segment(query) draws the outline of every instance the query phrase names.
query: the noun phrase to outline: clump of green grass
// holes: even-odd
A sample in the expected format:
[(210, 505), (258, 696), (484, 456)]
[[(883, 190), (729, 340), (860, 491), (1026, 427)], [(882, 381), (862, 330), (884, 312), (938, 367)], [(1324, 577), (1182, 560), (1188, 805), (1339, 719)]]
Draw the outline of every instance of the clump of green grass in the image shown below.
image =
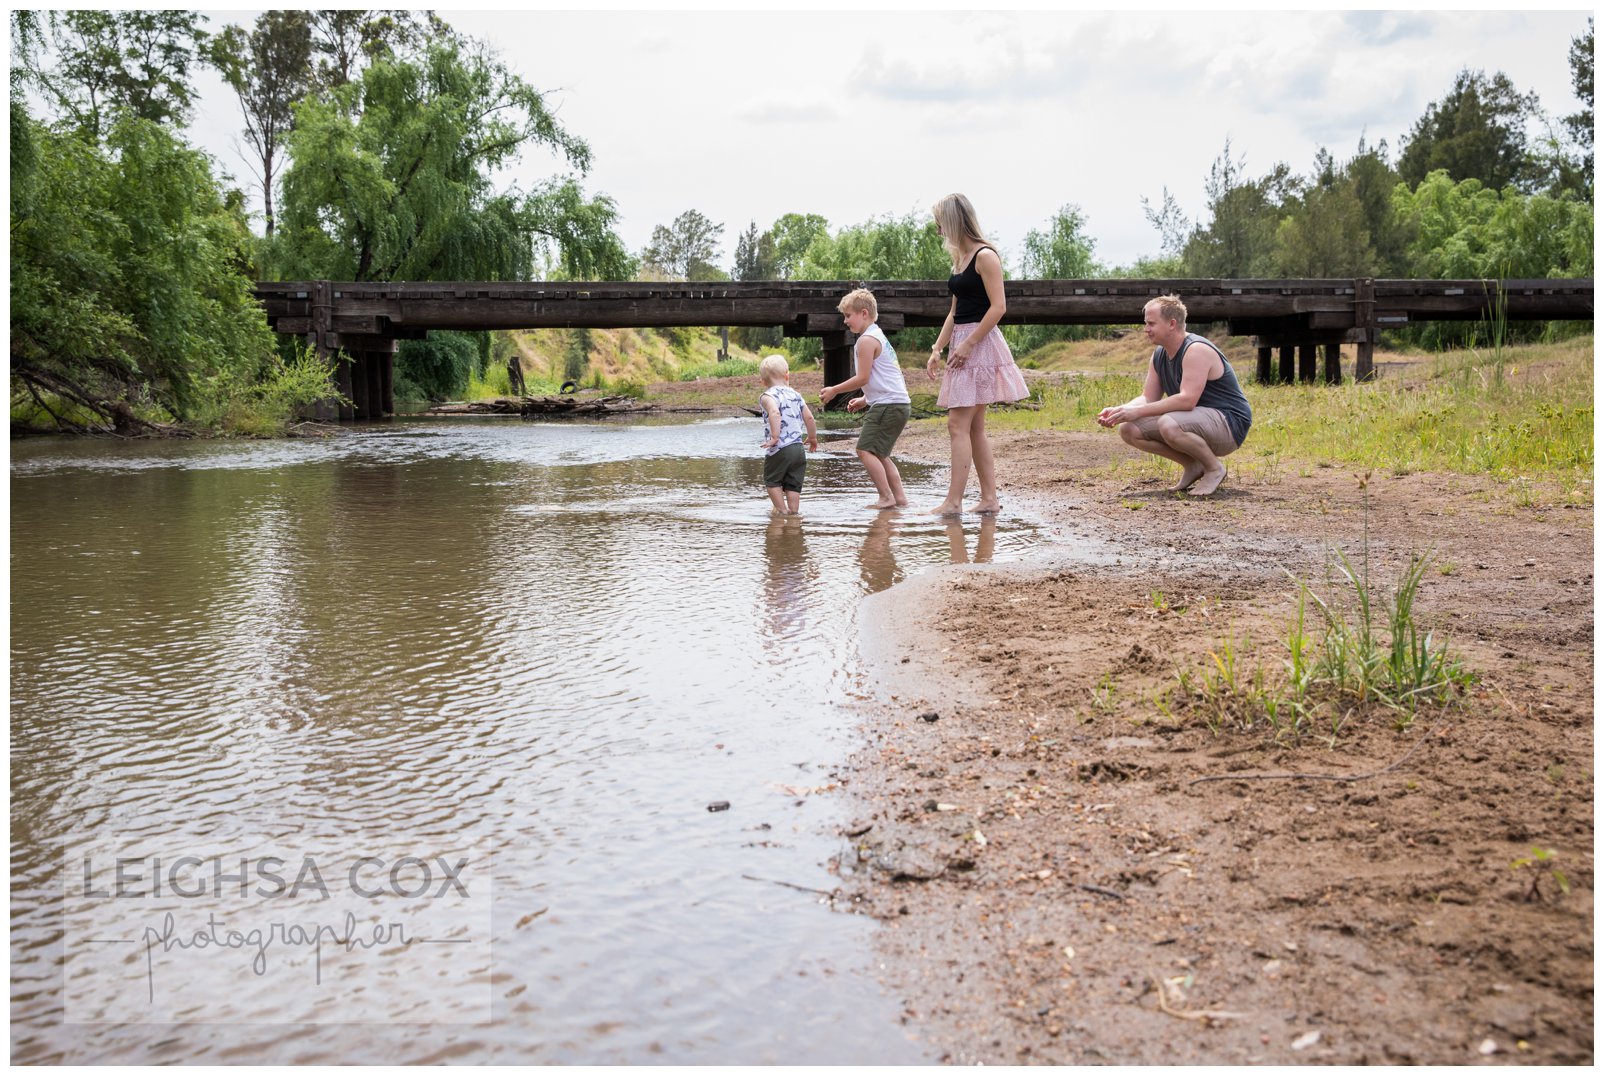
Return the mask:
[[(1266, 725), (1276, 738), (1299, 739), (1317, 727), (1335, 739), (1355, 714), (1388, 713), (1399, 730), (1411, 726), (1422, 708), (1447, 706), (1464, 695), (1475, 676), (1447, 646), (1419, 624), (1414, 610), (1418, 589), (1430, 562), (1429, 555), (1414, 555), (1390, 594), (1378, 603), (1369, 582), (1367, 559), (1357, 568), (1340, 548), (1333, 553), (1335, 590), (1323, 597), (1307, 581), (1297, 580), (1296, 607), (1284, 635), (1280, 664), (1263, 662), (1231, 634), (1214, 644), (1201, 667), (1179, 668), (1168, 707), (1192, 712), (1217, 734), (1228, 728), (1248, 732)], [(1319, 638), (1307, 634), (1306, 618), (1311, 607), (1316, 615)]]

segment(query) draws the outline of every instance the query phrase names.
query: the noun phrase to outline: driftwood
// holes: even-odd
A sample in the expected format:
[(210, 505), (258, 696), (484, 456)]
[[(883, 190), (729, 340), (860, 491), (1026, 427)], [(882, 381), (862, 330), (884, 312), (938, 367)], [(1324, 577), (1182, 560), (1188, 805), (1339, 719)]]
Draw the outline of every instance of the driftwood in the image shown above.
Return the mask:
[(655, 405), (643, 403), (631, 397), (619, 395), (587, 398), (574, 395), (501, 397), (490, 400), (442, 404), (431, 408), (425, 413), (431, 415), (480, 415), (484, 414), (557, 416), (635, 413), (656, 410)]

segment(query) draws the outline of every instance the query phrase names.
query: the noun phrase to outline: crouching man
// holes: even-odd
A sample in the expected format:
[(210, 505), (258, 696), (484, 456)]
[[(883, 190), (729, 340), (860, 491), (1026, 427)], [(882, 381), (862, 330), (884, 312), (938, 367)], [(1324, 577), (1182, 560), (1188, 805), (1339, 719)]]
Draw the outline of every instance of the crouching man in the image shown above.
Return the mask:
[(1204, 497), (1216, 492), (1228, 473), (1220, 459), (1242, 445), (1252, 422), (1252, 410), (1229, 363), (1221, 351), (1203, 337), (1186, 331), (1186, 307), (1177, 296), (1169, 295), (1149, 300), (1144, 309), (1144, 333), (1155, 346), (1142, 394), (1125, 404), (1102, 409), (1097, 420), (1103, 427), (1118, 427), (1121, 438), (1133, 447), (1168, 459), (1182, 466), (1181, 477), (1170, 489)]

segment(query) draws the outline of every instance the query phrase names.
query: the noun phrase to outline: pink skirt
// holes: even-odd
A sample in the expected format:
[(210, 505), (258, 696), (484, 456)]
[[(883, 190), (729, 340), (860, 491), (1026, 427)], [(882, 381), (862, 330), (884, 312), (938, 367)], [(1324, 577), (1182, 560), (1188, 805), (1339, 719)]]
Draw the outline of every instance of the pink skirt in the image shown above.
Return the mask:
[[(943, 376), (937, 402), (944, 409), (1022, 400), (1030, 393), (1001, 332), (995, 327), (979, 340), (962, 367), (954, 369), (949, 360)], [(972, 335), (978, 323), (954, 324), (948, 353), (966, 338)]]

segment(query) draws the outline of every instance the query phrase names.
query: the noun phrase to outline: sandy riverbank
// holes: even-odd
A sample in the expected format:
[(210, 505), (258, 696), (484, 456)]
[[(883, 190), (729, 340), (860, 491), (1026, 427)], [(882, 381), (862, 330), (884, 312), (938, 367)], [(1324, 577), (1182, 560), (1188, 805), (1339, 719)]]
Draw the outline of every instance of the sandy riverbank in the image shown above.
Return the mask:
[[(1126, 450), (1110, 434), (1060, 431), (994, 435), (1005, 502), (1025, 498), (1060, 534), (1094, 537), (1108, 555), (1090, 564), (1063, 553), (1032, 567), (941, 569), (869, 600), (863, 629), (881, 709), (851, 770), (857, 813), (841, 875), (858, 908), (879, 918), (888, 986), (904, 996), (907, 1021), (954, 1063), (1590, 1063), (1593, 1056), (1593, 533), (1591, 508), (1521, 508), (1481, 479), (1420, 473), (1370, 480), (1367, 503), (1354, 475), (1331, 469), (1230, 482), (1214, 499), (1174, 498), (1157, 482), (1109, 476), (1105, 465)], [(1481, 678), (1467, 702), (1399, 729), (1396, 715), (1370, 713), (1278, 741), (1265, 726), (1213, 730), (1176, 693), (1177, 669), (1201, 669), (1228, 639), (1244, 663), (1280, 667), (1295, 589), (1283, 569), (1321, 581), (1330, 544), (1358, 554), (1368, 530), (1371, 574), (1388, 590), (1413, 551), (1436, 550), (1416, 605), (1419, 619), (1447, 638)], [(898, 455), (944, 460), (945, 432), (937, 425), (907, 434)], [(1359, 780), (1254, 780), (1249, 775), (1294, 772), (1360, 776)], [(1554, 851), (1569, 893), (1541, 862), (1514, 866), (1536, 848)]]

